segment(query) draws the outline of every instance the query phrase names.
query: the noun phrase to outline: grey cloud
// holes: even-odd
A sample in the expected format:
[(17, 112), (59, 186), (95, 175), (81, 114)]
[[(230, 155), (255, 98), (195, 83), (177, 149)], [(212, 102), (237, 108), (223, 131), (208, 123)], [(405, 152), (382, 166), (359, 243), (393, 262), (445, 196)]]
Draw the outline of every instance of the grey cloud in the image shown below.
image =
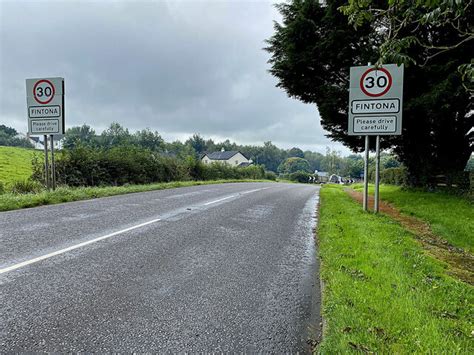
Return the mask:
[(268, 72), (268, 54), (262, 50), (265, 41), (273, 32), (272, 21), (279, 16), (270, 2), (183, 1), (139, 2), (98, 1), (94, 2), (77, 1), (59, 2), (48, 1), (26, 2), (1, 2), (0, 86), (3, 94), (0, 99), (0, 119), (22, 130), (26, 130), (24, 79), (32, 77), (63, 76), (66, 82), (67, 126), (88, 123), (100, 131), (112, 121), (117, 121), (133, 130), (147, 127), (157, 130), (166, 137), (179, 137), (196, 132), (206, 136), (234, 139), (241, 143), (261, 143), (270, 140), (278, 143), (283, 147), (302, 146), (319, 150), (327, 144), (347, 153), (345, 148), (328, 140), (320, 126), (316, 107), (306, 105), (287, 97), (283, 91), (275, 87), (276, 81)]

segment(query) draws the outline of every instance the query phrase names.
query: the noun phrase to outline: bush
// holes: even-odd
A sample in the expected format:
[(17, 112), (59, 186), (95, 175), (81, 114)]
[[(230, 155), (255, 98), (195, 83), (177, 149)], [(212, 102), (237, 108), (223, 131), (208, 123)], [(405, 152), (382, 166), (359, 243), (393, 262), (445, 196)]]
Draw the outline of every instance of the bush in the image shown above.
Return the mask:
[(0, 181), (0, 195), (5, 193), (6, 191), (5, 192), (5, 187), (4, 183)]
[[(109, 149), (102, 149), (79, 146), (74, 149), (61, 151), (57, 156), (56, 161), (57, 180), (58, 184), (73, 186), (120, 186), (126, 184), (143, 184), (176, 181), (200, 180), (235, 179), (263, 179), (266, 175), (262, 166), (235, 167), (218, 163), (207, 165), (192, 157), (183, 160), (173, 157), (165, 156), (159, 153), (135, 146), (120, 146)], [(33, 159), (35, 180), (41, 181), (44, 169), (43, 164), (37, 159)]]
[(44, 188), (41, 183), (37, 182), (38, 181), (27, 180), (23, 180), (21, 181), (15, 181), (11, 184), (10, 189), (11, 192), (17, 194), (37, 193), (42, 191)]
[(407, 183), (407, 177), (406, 168), (402, 167), (398, 167), (396, 168), (388, 168), (381, 171), (380, 175), (380, 179), (381, 183), (387, 184), (398, 185), (406, 185)]
[(266, 171), (264, 177), (265, 179), (269, 180), (276, 181), (277, 177), (277, 175), (272, 171)]
[(289, 179), (292, 181), (303, 183), (308, 183), (309, 181), (310, 174), (304, 171), (299, 171), (292, 173), (289, 175)]

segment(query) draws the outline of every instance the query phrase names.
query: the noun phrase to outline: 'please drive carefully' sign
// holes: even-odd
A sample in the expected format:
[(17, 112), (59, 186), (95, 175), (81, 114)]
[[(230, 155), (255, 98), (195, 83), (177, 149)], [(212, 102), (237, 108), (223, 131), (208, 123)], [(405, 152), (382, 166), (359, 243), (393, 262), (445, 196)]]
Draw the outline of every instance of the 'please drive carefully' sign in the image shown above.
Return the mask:
[(40, 78), (38, 79), (26, 79), (27, 102), (28, 124), (28, 131), (30, 135), (51, 135), (64, 134), (65, 127), (64, 118), (65, 120), (64, 109), (64, 78)]
[(390, 64), (379, 67), (368, 66), (350, 67), (349, 119), (348, 132), (349, 135), (400, 135), (402, 128), (403, 81), (403, 66), (398, 66), (394, 64)]

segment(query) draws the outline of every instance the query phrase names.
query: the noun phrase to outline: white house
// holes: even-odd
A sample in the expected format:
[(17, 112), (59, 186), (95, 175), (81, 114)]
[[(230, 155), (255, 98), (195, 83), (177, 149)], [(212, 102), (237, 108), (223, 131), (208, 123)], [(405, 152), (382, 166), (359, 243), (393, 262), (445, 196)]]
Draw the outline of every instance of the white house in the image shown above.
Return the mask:
[(216, 162), (227, 164), (233, 166), (246, 166), (251, 165), (252, 161), (246, 158), (243, 154), (238, 151), (225, 151), (223, 150), (219, 152), (206, 153), (202, 156), (201, 160), (204, 164), (208, 164)]
[[(26, 135), (22, 133), (19, 133), (16, 137), (23, 139), (27, 139), (34, 147), (34, 148), (38, 150), (43, 150), (44, 148), (43, 136), (31, 136), (27, 133)], [(55, 150), (59, 150), (62, 149), (62, 139), (57, 139), (55, 140), (54, 141), (54, 146)], [(48, 149), (50, 149), (51, 148), (49, 139), (49, 135), (48, 137)]]

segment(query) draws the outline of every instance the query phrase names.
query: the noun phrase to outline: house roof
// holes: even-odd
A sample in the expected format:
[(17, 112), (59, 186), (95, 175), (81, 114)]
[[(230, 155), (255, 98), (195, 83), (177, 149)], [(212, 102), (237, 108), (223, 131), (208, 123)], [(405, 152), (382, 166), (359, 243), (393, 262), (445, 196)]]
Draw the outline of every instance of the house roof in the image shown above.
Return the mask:
[(249, 162), (243, 162), (241, 163), (237, 166), (242, 167), (247, 167), (253, 164)]
[(39, 137), (30, 137), (32, 136), (28, 137), (33, 141), (37, 143), (41, 143), (41, 144), (44, 142), (40, 141)]
[(219, 151), (221, 152), (216, 152), (208, 153), (206, 154), (209, 159), (212, 160), (228, 160), (238, 153), (241, 153), (238, 151)]

